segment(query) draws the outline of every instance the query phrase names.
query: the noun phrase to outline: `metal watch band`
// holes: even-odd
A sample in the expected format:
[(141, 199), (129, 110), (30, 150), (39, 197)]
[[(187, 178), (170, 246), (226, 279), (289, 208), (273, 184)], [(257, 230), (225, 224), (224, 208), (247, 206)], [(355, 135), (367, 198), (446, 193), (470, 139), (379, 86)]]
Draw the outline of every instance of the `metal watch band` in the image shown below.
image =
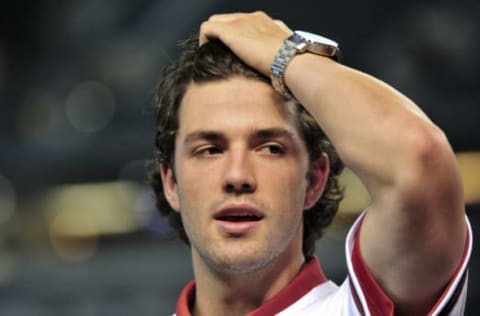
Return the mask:
[(297, 44), (294, 42), (289, 40), (290, 38), (289, 36), (284, 42), (284, 43), (275, 57), (273, 62), (271, 66), (271, 81), (273, 86), (275, 90), (287, 98), (292, 100), (298, 102), (288, 88), (284, 80), (284, 72), (286, 67), (293, 57), (297, 52), (296, 47)]
[(296, 31), (286, 39), (275, 57), (271, 67), (271, 81), (275, 90), (287, 98), (298, 103), (298, 101), (294, 96), (286, 85), (284, 75), (286, 67), (296, 54), (300, 53), (309, 52), (318, 55), (327, 57), (332, 59), (338, 61), (340, 55), (340, 51), (337, 43), (327, 38), (314, 34), (302, 31)]

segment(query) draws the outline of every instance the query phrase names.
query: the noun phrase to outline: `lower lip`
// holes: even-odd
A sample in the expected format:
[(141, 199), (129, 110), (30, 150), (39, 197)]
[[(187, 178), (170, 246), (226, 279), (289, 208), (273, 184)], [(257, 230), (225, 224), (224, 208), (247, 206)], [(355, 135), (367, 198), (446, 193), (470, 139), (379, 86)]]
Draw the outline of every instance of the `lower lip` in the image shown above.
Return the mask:
[(226, 234), (233, 235), (242, 235), (247, 233), (254, 229), (258, 226), (260, 221), (250, 221), (234, 222), (217, 220), (217, 226), (220, 230), (222, 232)]

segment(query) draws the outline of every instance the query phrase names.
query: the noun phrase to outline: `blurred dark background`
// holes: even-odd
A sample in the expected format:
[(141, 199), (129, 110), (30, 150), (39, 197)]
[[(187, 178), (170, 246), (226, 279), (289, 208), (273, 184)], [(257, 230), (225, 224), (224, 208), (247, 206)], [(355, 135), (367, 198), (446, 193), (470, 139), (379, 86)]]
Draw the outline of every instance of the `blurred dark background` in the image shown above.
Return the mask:
[[(328, 36), (341, 44), (345, 64), (372, 74), (391, 84), (410, 97), (445, 131), (457, 155), (464, 182), (468, 213), (477, 236), (480, 229), (480, 93), (479, 89), (480, 75), (480, 3), (476, 1), (365, 1), (361, 2), (293, 1), (155, 1), (151, 0), (83, 1), (2, 1), (0, 10), (0, 315), (170, 315), (173, 311), (178, 292), (191, 278), (189, 250), (176, 241), (168, 227), (156, 213), (145, 173), (146, 162), (153, 157), (154, 122), (151, 109), (153, 93), (161, 68), (179, 52), (179, 40), (197, 32), (200, 23), (214, 13), (261, 10), (283, 21), (293, 29), (307, 30)], [(345, 276), (343, 241), (348, 225), (369, 200), (357, 179), (347, 172), (344, 177), (348, 198), (344, 203), (338, 219), (317, 249), (328, 276), (340, 283)], [(480, 259), (475, 244), (471, 265), (467, 315), (478, 315), (480, 311)]]

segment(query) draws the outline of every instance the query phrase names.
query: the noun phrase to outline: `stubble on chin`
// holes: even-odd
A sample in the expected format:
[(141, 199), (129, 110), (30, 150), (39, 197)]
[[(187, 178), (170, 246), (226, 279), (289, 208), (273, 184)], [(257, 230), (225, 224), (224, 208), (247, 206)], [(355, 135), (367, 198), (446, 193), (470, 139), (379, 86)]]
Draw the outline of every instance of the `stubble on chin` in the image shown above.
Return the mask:
[(284, 253), (292, 241), (294, 234), (291, 234), (292, 238), (289, 240), (284, 240), (282, 247), (265, 244), (265, 240), (247, 241), (237, 238), (237, 240), (233, 237), (220, 247), (209, 247), (197, 253), (199, 258), (208, 269), (213, 272), (220, 275), (242, 275), (260, 272), (270, 265)]
[(247, 256), (244, 254), (240, 255), (224, 254), (221, 256), (210, 256), (206, 259), (206, 263), (210, 270), (214, 271), (219, 274), (224, 275), (242, 275), (254, 273), (260, 271), (267, 266), (273, 260), (274, 254), (270, 253), (257, 253), (254, 255)]

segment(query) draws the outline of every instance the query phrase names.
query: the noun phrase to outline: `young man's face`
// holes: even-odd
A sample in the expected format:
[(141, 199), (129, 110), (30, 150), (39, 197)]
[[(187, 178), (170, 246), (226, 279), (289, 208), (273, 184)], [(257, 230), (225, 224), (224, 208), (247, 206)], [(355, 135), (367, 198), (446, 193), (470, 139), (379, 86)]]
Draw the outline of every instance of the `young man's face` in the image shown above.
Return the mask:
[(191, 243), (193, 260), (220, 272), (246, 272), (258, 269), (274, 261), (280, 263), (302, 255), (302, 212), (313, 205), (321, 195), (328, 172), (328, 161), (324, 158), (314, 166), (314, 183), (309, 183), (307, 175), (309, 168), (308, 154), (291, 115), (284, 104), (268, 84), (261, 82), (238, 77), (227, 80), (191, 85), (184, 96), (179, 113), (179, 127), (175, 145), (175, 177), (170, 169), (162, 169), (165, 193), (172, 207), (181, 214), (184, 227)]

